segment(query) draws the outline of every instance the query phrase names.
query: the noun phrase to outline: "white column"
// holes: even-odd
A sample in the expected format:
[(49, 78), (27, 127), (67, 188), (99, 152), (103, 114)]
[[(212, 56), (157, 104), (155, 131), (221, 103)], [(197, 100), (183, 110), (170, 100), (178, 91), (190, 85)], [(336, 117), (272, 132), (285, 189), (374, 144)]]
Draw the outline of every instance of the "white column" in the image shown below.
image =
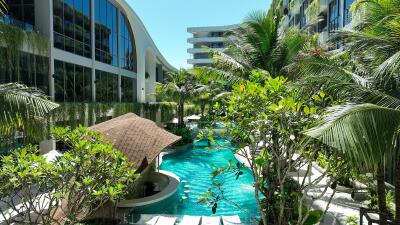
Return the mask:
[(137, 102), (141, 103), (145, 103), (146, 101), (145, 78), (146, 66), (146, 55), (145, 51), (140, 51), (140, 49), (138, 49), (137, 66)]
[(92, 58), (91, 56), (92, 62), (92, 101), (95, 102), (96, 100), (96, 86), (95, 81), (96, 77), (95, 70), (95, 12), (94, 7), (95, 9), (94, 0), (91, 0), (91, 50)]
[(147, 72), (148, 72), (150, 76), (146, 81), (146, 98), (148, 102), (155, 102), (155, 95), (156, 86), (155, 88), (156, 78), (156, 60), (154, 55), (151, 55), (151, 57), (149, 57), (149, 60), (148, 65), (146, 62)]
[(50, 72), (49, 77), (49, 94), (51, 98), (52, 101), (55, 101), (55, 83), (53, 75), (55, 74), (54, 61), (54, 44), (53, 46), (54, 41), (53, 22), (53, 0), (49, 0), (48, 2), (49, 8), (49, 22), (50, 20), (49, 27), (49, 40), (50, 38), (49, 45), (50, 52), (49, 63), (49, 68)]

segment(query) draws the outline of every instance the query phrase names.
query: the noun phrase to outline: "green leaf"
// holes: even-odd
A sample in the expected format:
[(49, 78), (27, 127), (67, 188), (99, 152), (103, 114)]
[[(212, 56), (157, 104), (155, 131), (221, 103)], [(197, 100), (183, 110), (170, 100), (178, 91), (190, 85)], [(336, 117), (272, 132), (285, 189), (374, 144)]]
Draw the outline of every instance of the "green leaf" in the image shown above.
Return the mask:
[(323, 213), (323, 211), (321, 210), (312, 210), (314, 211), (310, 211), (306, 221), (305, 221), (304, 225), (313, 225), (318, 223), (320, 218), (322, 217)]

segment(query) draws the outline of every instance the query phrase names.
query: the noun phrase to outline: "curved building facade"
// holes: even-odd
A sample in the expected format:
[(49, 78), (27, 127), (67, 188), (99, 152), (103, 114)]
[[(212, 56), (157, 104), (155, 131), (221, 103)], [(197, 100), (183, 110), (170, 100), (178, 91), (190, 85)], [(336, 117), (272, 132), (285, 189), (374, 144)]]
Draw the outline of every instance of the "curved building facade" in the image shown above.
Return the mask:
[(33, 29), (48, 37), (50, 46), (48, 55), (29, 57), (27, 64), (35, 64), (40, 57), (45, 57), (44, 61), (48, 60), (48, 65), (44, 71), (35, 71), (31, 79), (20, 74), (16, 77), (6, 77), (0, 78), (0, 82), (11, 82), (18, 81), (41, 88), (46, 92), (57, 102), (146, 102), (155, 101), (154, 96), (156, 82), (162, 82), (164, 72), (175, 70), (162, 55), (151, 38), (140, 19), (125, 0), (7, 0), (9, 7), (8, 15), (3, 18), (3, 22), (7, 22), (18, 25), (24, 29)]

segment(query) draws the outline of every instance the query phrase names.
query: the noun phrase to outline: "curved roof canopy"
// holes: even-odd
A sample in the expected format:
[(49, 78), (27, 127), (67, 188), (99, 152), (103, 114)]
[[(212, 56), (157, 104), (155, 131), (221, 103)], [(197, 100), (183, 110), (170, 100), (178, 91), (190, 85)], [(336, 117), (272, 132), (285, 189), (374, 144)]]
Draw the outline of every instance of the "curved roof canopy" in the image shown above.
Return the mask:
[(93, 126), (89, 128), (102, 133), (105, 139), (109, 141), (114, 147), (122, 152), (130, 161), (134, 163), (134, 168), (139, 172), (143, 171), (148, 165), (151, 162), (160, 154), (163, 149), (181, 139), (181, 137), (175, 135), (157, 126), (153, 121), (142, 118), (133, 113), (129, 113), (115, 118)]

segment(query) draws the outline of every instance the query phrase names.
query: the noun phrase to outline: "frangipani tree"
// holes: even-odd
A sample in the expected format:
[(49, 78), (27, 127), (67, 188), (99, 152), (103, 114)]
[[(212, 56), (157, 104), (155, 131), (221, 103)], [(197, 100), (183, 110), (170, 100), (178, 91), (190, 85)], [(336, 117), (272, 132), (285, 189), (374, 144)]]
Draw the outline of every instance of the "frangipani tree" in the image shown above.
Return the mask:
[(114, 203), (124, 198), (128, 187), (136, 177), (132, 165), (125, 156), (108, 142), (104, 140), (101, 134), (82, 127), (73, 130), (62, 128), (54, 128), (52, 133), (56, 140), (64, 144), (68, 151), (51, 162), (39, 153), (37, 146), (30, 146), (14, 151), (8, 156), (1, 158), (0, 177), (0, 218), (2, 218), (2, 224), (42, 224), (46, 225), (53, 224), (76, 224), (88, 218), (108, 201)]
[(165, 84), (162, 84), (157, 87), (157, 95), (163, 99), (167, 100), (171, 100), (177, 103), (178, 109), (177, 108), (178, 120), (178, 124), (180, 127), (184, 127), (184, 106), (186, 102), (206, 90), (206, 86), (199, 84), (195, 77), (190, 74), (186, 69), (182, 69), (178, 72), (171, 72), (167, 74), (167, 78), (165, 80)]
[[(239, 82), (233, 86), (233, 90), (226, 102), (216, 104), (215, 109), (222, 115), (219, 119), (226, 123), (228, 129), (227, 134), (237, 148), (233, 151), (245, 160), (254, 177), (254, 193), (261, 216), (262, 224), (295, 224), (299, 225), (308, 224), (316, 224), (322, 219), (327, 210), (312, 210), (311, 206), (314, 201), (324, 196), (330, 184), (321, 185), (322, 194), (310, 197), (309, 193), (312, 187), (320, 182), (327, 173), (314, 177), (300, 175), (300, 170), (306, 169), (305, 174), (310, 172), (315, 154), (313, 142), (302, 143), (302, 132), (315, 121), (317, 112), (327, 104), (329, 104), (330, 98), (321, 91), (304, 95), (298, 91), (288, 79), (281, 76), (277, 77), (265, 76), (265, 72), (259, 71), (253, 71), (250, 80)], [(218, 168), (213, 174), (213, 187), (199, 201), (213, 206), (213, 212), (218, 210), (218, 201), (235, 202), (224, 195), (224, 178), (226, 174), (233, 173), (236, 179), (240, 179), (242, 164), (233, 165), (230, 161), (226, 167)], [(304, 203), (306, 198), (310, 200), (309, 205)], [(238, 206), (237, 207), (250, 215), (251, 214)], [(210, 134), (202, 134), (207, 136), (211, 139)], [(210, 133), (214, 135), (211, 129)]]

